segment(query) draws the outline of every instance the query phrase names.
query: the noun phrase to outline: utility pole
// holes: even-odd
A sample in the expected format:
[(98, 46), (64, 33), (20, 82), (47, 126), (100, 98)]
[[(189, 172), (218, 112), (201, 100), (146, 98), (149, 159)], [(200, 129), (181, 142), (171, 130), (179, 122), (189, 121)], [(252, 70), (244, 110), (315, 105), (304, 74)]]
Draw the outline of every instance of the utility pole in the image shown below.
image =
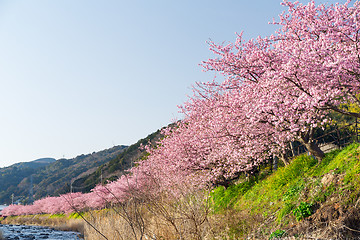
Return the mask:
[(14, 194), (12, 194), (11, 196), (12, 202), (12, 206), (14, 203)]

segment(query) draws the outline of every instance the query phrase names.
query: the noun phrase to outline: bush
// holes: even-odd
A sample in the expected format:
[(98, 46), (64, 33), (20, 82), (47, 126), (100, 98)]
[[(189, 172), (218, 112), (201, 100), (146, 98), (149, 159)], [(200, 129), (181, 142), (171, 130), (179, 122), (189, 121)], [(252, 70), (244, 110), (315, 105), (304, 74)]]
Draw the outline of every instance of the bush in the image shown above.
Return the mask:
[(299, 221), (311, 215), (312, 215), (312, 204), (304, 202), (301, 202), (299, 206), (293, 210), (293, 213), (296, 218), (297, 221)]
[(270, 235), (269, 240), (273, 239), (277, 239), (281, 238), (286, 235), (286, 232), (283, 230), (279, 230), (279, 229), (275, 231)]

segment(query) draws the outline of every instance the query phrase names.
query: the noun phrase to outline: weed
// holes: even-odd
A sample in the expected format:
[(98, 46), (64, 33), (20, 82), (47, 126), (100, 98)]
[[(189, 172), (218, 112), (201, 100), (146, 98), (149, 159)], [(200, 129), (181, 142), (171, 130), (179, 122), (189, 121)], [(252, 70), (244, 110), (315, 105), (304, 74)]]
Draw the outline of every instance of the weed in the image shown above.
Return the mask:
[(64, 214), (53, 214), (48, 217), (50, 218), (62, 218), (66, 215)]
[(279, 239), (286, 235), (286, 231), (278, 229), (279, 230), (277, 230), (272, 233), (271, 234), (269, 238), (269, 240), (274, 239)]
[(295, 207), (296, 206), (295, 204), (286, 202), (284, 207), (279, 211), (277, 218), (278, 220), (282, 220), (284, 216), (285, 216), (291, 212)]
[(211, 197), (213, 201), (213, 208), (215, 212), (217, 212), (225, 210), (230, 208), (231, 209), (236, 202), (239, 196), (243, 195), (245, 193), (251, 189), (256, 183), (257, 182), (253, 179), (234, 185), (230, 185), (226, 190), (223, 186), (218, 187), (211, 192)]
[(300, 193), (304, 188), (304, 187), (301, 183), (300, 185), (296, 184), (296, 185), (291, 186), (288, 190), (283, 196), (282, 200), (285, 201), (292, 199)]
[(303, 219), (312, 215), (312, 207), (313, 205), (309, 203), (305, 202), (301, 202), (299, 206), (293, 210), (293, 213), (297, 221), (299, 221)]
[(70, 219), (80, 219), (81, 218), (81, 214), (83, 213), (79, 213), (75, 212), (73, 213), (72, 213), (67, 217)]

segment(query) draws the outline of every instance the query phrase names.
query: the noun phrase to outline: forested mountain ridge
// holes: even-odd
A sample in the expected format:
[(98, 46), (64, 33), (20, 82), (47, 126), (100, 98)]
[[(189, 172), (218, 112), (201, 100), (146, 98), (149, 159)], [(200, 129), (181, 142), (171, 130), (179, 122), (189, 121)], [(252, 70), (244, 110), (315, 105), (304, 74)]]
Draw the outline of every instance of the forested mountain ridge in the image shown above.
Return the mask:
[(110, 182), (116, 180), (135, 164), (139, 160), (144, 157), (146, 153), (141, 147), (141, 145), (146, 145), (148, 144), (155, 145), (158, 140), (162, 137), (160, 129), (155, 132), (150, 134), (145, 138), (141, 139), (136, 143), (130, 146), (111, 160), (98, 167), (96, 170), (89, 174), (90, 173), (80, 175), (73, 183), (72, 186), (73, 191), (88, 192), (92, 189), (98, 184), (102, 182)]
[(56, 161), (56, 159), (52, 158), (41, 158), (33, 161), (27, 162), (14, 163), (16, 164), (11, 165), (11, 167), (26, 168), (32, 168), (37, 169), (35, 168), (45, 167), (47, 165), (52, 163)]
[(29, 162), (17, 163), (5, 168), (0, 168), (0, 203), (9, 204), (12, 202), (12, 194), (14, 194), (14, 202), (25, 203), (48, 196), (55, 196), (73, 191), (87, 192), (101, 182), (113, 181), (117, 179), (136, 163), (140, 159), (145, 156), (145, 151), (141, 149), (141, 145), (151, 144), (154, 145), (161, 137), (160, 129), (140, 140), (136, 143), (130, 146), (115, 146), (109, 149), (84, 155), (80, 155), (72, 159), (61, 159), (57, 160), (50, 158), (44, 158)]
[[(11, 199), (11, 194), (18, 192), (17, 187), (24, 178), (26, 178), (35, 173), (40, 169), (38, 168), (43, 168), (46, 166), (44, 165), (40, 166), (38, 164), (33, 165), (33, 162), (29, 162), (27, 163), (18, 163), (4, 168), (0, 168), (0, 202), (3, 203), (10, 203)], [(33, 166), (37, 166), (37, 168)]]
[(32, 198), (36, 199), (50, 195), (53, 196), (70, 191), (70, 183), (80, 175), (85, 173), (89, 174), (96, 170), (97, 167), (113, 159), (128, 147), (126, 146), (114, 146), (112, 148), (97, 152), (85, 155), (83, 154), (72, 159), (61, 159), (57, 160), (49, 158), (35, 160), (35, 161), (24, 163), (17, 163), (8, 167), (0, 168), (0, 203), (10, 204), (12, 200), (12, 194), (14, 194), (14, 201), (26, 203), (31, 202)]

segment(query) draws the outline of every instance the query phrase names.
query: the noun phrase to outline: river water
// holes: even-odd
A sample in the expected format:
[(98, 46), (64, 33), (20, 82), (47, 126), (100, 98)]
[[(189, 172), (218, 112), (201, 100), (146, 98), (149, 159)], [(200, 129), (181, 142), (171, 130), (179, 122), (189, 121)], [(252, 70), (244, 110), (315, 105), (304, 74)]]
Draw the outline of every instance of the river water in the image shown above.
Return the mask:
[[(73, 232), (69, 232), (59, 231), (49, 228), (45, 227), (33, 226), (11, 225), (4, 225), (0, 224), (0, 232), (2, 232), (4, 238), (8, 240), (42, 240), (46, 239), (51, 240), (79, 240), (79, 233)], [(6, 206), (0, 204), (0, 212)]]
[(5, 239), (12, 240), (42, 240), (46, 239), (51, 240), (79, 240), (79, 233), (74, 232), (70, 232), (58, 231), (50, 228), (35, 226), (8, 225), (0, 225), (0, 230), (2, 230)]

